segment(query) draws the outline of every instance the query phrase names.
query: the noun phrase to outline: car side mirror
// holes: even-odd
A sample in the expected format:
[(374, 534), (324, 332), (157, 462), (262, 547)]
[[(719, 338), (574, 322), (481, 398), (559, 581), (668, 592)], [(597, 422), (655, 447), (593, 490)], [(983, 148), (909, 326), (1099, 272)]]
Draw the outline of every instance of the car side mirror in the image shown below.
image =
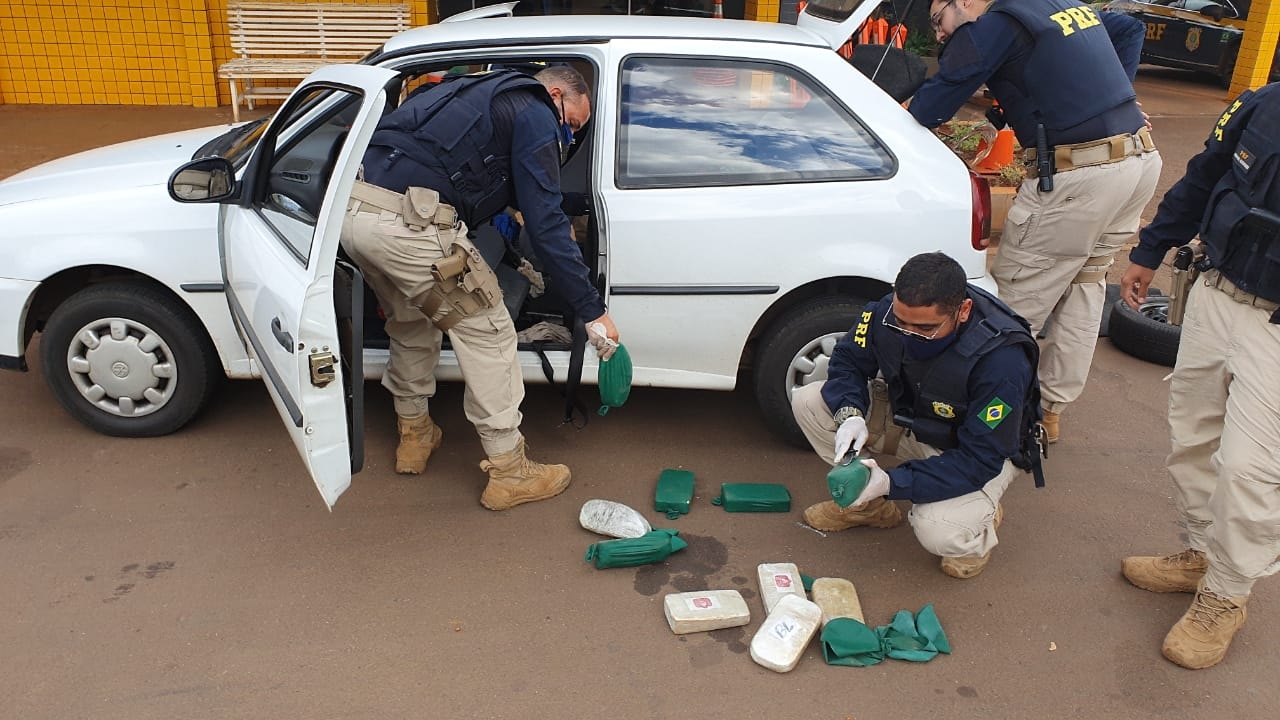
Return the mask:
[(1226, 10), (1223, 6), (1215, 4), (1209, 4), (1199, 10), (1200, 14), (1204, 15), (1215, 21), (1220, 21), (1224, 18)]
[(234, 168), (229, 161), (221, 157), (208, 157), (189, 162), (177, 169), (171, 176), (168, 182), (168, 191), (171, 198), (181, 203), (206, 203), (221, 202), (234, 196), (236, 192)]

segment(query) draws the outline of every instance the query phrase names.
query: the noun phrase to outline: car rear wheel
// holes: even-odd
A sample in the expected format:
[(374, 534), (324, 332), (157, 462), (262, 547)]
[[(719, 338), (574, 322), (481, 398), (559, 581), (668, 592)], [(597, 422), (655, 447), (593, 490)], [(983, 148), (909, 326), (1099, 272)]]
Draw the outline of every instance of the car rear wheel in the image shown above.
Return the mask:
[(768, 427), (787, 442), (805, 449), (809, 446), (794, 417), (791, 407), (791, 397), (797, 389), (805, 385), (826, 380), (829, 360), (836, 344), (851, 327), (864, 302), (845, 298), (825, 298), (804, 304), (784, 314), (772, 323), (762, 338), (756, 356), (754, 379), (756, 399)]
[(82, 423), (103, 434), (127, 437), (148, 437), (172, 433), (187, 423), (206, 403), (222, 373), (215, 350), (193, 313), (157, 288), (135, 283), (114, 283), (89, 287), (73, 295), (56, 309), (44, 327), (40, 347), (41, 363), (48, 385), (64, 408)]
[(1142, 303), (1136, 312), (1123, 300), (1118, 300), (1112, 305), (1109, 337), (1116, 347), (1133, 357), (1170, 367), (1175, 365), (1180, 340), (1181, 326), (1168, 324), (1168, 312), (1169, 298), (1149, 295), (1147, 302)]

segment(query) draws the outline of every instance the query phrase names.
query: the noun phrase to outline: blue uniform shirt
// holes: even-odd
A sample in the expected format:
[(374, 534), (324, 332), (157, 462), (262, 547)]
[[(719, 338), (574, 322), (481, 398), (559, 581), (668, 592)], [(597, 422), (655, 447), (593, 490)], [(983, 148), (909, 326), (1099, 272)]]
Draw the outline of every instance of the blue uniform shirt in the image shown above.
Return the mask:
[[(917, 91), (909, 106), (910, 113), (925, 127), (934, 128), (951, 119), (976, 91), (993, 78), (1002, 79), (1003, 95), (996, 98), (1008, 109), (1031, 103), (1030, 95), (1014, 88), (1025, 88), (1030, 80), (1023, 77), (1033, 49), (1032, 37), (1017, 20), (1001, 12), (987, 12), (974, 21), (959, 26), (948, 40), (939, 59), (939, 70)], [(1132, 82), (1138, 66), (1146, 29), (1143, 23), (1131, 17), (1107, 12), (1098, 12), (1126, 76)], [(1135, 122), (1141, 127), (1141, 116), (1136, 107), (1119, 118), (1108, 118), (1108, 122), (1073, 128), (1062, 138), (1050, 138), (1050, 144), (1088, 141), (1111, 135), (1116, 122), (1127, 127), (1122, 132), (1136, 131), (1137, 127), (1127, 128)], [(1035, 137), (1025, 128), (1015, 126), (1019, 141), (1026, 147), (1035, 147)]]
[[(919, 504), (951, 499), (979, 490), (1002, 470), (1004, 462), (1018, 453), (1021, 412), (1033, 372), (1025, 352), (1017, 346), (1004, 346), (979, 359), (968, 380), (967, 395), (971, 400), (969, 413), (957, 430), (958, 446), (928, 459), (907, 461), (888, 471), (891, 482), (888, 498), (906, 500)], [(835, 347), (828, 368), (828, 378), (822, 390), (824, 400), (832, 411), (848, 406), (857, 407), (866, 413), (869, 407), (868, 382), (879, 374), (878, 361), (871, 347), (855, 343), (855, 337), (871, 337), (873, 332), (857, 333), (851, 330)], [(986, 406), (994, 397), (1001, 399), (1012, 410), (995, 430), (983, 422), (977, 410)], [(892, 295), (866, 306), (874, 326), (879, 324), (892, 300)], [(972, 318), (959, 329), (963, 333), (976, 318)]]
[(1254, 112), (1268, 100), (1280, 103), (1280, 83), (1273, 83), (1253, 92), (1247, 92), (1230, 105), (1216, 123), (1205, 143), (1205, 149), (1189, 161), (1185, 175), (1165, 194), (1151, 223), (1140, 231), (1138, 245), (1130, 252), (1130, 262), (1145, 267), (1157, 270), (1168, 250), (1189, 243), (1199, 231), (1213, 189), (1232, 168), (1233, 156), (1242, 134)]

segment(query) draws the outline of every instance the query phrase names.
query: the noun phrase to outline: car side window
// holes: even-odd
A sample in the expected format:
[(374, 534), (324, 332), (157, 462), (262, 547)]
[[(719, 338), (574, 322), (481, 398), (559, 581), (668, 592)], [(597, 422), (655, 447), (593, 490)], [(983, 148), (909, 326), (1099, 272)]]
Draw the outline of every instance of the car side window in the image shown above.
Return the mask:
[(303, 265), (308, 262), (317, 221), (328, 184), (349, 129), (360, 108), (360, 96), (349, 91), (318, 89), (295, 105), (298, 118), (287, 120), (288, 134), (272, 157), (264, 191), (258, 195), (254, 206)]
[(894, 159), (885, 147), (826, 89), (797, 68), (772, 63), (713, 59), (632, 57), (624, 62), (622, 72), (617, 184), (623, 188), (680, 187), (877, 179), (893, 175)]

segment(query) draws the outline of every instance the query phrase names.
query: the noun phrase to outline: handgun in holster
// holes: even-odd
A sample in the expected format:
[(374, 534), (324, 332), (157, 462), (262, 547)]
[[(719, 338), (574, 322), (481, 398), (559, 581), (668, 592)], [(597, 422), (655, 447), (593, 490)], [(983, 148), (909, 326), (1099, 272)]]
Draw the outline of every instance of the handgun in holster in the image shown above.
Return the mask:
[(1036, 129), (1036, 159), (1038, 182), (1038, 187), (1041, 192), (1049, 192), (1053, 190), (1053, 179), (1054, 169), (1053, 156), (1049, 151), (1046, 129), (1043, 123), (1038, 123)]
[(1167, 320), (1168, 324), (1175, 326), (1181, 325), (1190, 291), (1203, 268), (1205, 256), (1203, 245), (1199, 243), (1193, 243), (1180, 247), (1176, 252), (1172, 264), (1173, 294), (1169, 302)]

